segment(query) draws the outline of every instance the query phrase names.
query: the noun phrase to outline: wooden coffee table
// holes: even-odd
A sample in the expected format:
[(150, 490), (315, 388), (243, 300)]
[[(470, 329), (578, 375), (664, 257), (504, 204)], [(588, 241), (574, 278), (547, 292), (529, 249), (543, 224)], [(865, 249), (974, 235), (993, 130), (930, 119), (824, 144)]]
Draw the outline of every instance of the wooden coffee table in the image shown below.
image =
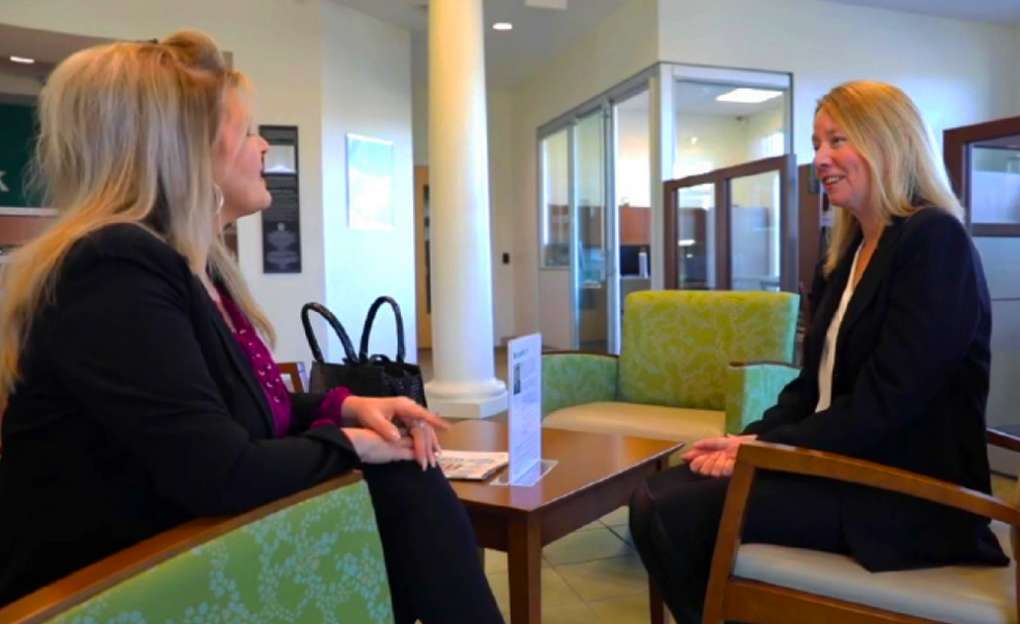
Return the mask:
[[(510, 584), (510, 615), (512, 624), (538, 624), (541, 620), (541, 550), (543, 546), (593, 521), (627, 503), (633, 491), (644, 478), (665, 468), (668, 456), (681, 447), (683, 443), (618, 435), (542, 429), (543, 459), (558, 460), (558, 465), (533, 487), (495, 486), (487, 482), (451, 481), (454, 489), (470, 515), (480, 546), (507, 552)], [(505, 423), (472, 420), (460, 422), (439, 435), (443, 448), (460, 450), (503, 451), (507, 450), (507, 432)], [(665, 614), (661, 598), (650, 583), (652, 622), (663, 622)]]

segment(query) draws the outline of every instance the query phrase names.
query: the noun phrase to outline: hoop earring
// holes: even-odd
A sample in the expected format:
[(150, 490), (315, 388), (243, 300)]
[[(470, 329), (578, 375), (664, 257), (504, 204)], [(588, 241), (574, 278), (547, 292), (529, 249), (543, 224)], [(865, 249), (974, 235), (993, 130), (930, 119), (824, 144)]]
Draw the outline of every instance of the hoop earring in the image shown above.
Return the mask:
[(220, 186), (214, 183), (213, 186), (213, 192), (216, 204), (216, 208), (215, 212), (218, 216), (221, 212), (225, 202), (224, 195)]

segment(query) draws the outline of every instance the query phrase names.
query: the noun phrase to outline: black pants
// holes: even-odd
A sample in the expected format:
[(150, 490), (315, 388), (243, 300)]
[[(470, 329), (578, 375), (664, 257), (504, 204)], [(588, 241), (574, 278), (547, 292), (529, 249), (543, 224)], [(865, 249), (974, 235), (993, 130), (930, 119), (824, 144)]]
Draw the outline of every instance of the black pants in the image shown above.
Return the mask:
[[(645, 567), (677, 622), (700, 622), (712, 556), (729, 479), (707, 478), (693, 473), (684, 464), (654, 475), (635, 491), (630, 502), (630, 530)], [(833, 552), (847, 552), (839, 521), (839, 501), (831, 483), (805, 477), (759, 473), (751, 492), (743, 534), (743, 542), (760, 542), (802, 547)]]
[(364, 467), (364, 474), (370, 491), (384, 552), (396, 624), (406, 624), (419, 619), (425, 624), (442, 624), (464, 622), (485, 624), (503, 621), (482, 567), (473, 530), (465, 510), (440, 470), (431, 468), (424, 473), (415, 462), (404, 461)]

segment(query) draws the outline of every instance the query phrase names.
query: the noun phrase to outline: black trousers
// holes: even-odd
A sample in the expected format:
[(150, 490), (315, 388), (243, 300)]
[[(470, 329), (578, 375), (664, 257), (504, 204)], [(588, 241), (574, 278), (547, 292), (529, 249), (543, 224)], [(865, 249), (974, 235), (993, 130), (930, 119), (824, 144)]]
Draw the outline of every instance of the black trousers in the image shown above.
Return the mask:
[[(685, 464), (652, 476), (634, 492), (630, 504), (630, 531), (645, 567), (677, 622), (700, 622), (714, 547), (729, 479), (704, 477), (693, 473)], [(845, 553), (847, 549), (839, 522), (839, 500), (831, 482), (796, 476), (759, 473), (751, 490), (742, 541), (769, 543)]]
[(416, 619), (428, 624), (467, 622), (484, 624), (504, 622), (483, 571), (472, 526), (465, 510), (440, 470), (431, 468), (423, 472), (416, 462), (403, 461), (386, 464), (364, 466), (363, 471), (370, 491), (384, 552), (396, 624), (413, 623)]

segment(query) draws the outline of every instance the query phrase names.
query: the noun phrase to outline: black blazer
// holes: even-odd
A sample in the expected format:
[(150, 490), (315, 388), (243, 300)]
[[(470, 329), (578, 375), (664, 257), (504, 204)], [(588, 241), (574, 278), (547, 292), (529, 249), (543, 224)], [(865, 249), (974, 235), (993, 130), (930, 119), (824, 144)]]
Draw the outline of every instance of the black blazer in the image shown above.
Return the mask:
[[(942, 211), (929, 207), (886, 227), (872, 259), (848, 305), (837, 339), (830, 408), (816, 414), (819, 366), (825, 336), (847, 282), (859, 236), (826, 283), (804, 342), (804, 365), (799, 376), (782, 391), (777, 404), (744, 431), (757, 434), (761, 440), (840, 453), (920, 473), (986, 492), (991, 491), (985, 439), (985, 409), (989, 383), (991, 315), (989, 297), (980, 259), (961, 223)], [(870, 570), (889, 570), (959, 562), (1007, 563), (985, 519), (900, 495), (849, 485), (832, 485), (841, 491), (843, 532), (854, 557)]]
[[(350, 440), (336, 427), (324, 427), (273, 440), (271, 411), (249, 364), (211, 300), (180, 254), (138, 226), (118, 225), (99, 230), (74, 246), (65, 261), (51, 303), (35, 318), (21, 361), (23, 375), (3, 419), (3, 454), (0, 471), (0, 605), (127, 546), (197, 516), (234, 514), (308, 487), (354, 467), (359, 461)], [(295, 430), (307, 429), (318, 398), (295, 395)]]

